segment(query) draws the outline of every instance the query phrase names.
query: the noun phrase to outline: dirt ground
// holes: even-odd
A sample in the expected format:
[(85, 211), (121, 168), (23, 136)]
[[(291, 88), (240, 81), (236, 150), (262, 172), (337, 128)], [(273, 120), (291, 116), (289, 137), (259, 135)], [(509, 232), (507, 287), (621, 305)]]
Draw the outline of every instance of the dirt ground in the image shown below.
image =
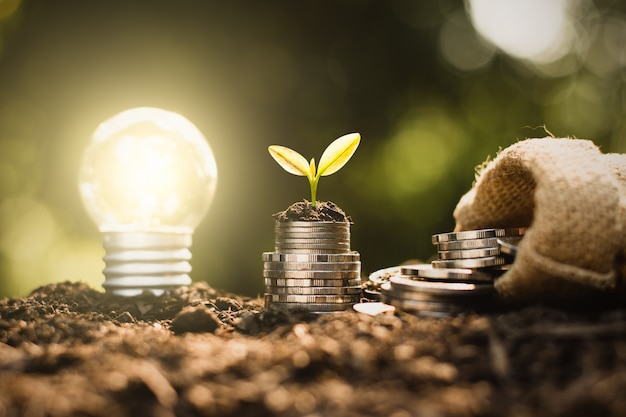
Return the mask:
[(262, 301), (217, 291), (200, 282), (164, 298), (116, 299), (77, 283), (61, 283), (40, 288), (24, 299), (0, 300), (0, 416), (240, 416), (571, 416), (626, 416), (626, 308), (577, 312), (537, 306), (481, 315), (469, 312), (459, 317), (432, 319), (399, 312), (374, 317), (352, 311), (334, 315), (310, 316), (264, 311)]

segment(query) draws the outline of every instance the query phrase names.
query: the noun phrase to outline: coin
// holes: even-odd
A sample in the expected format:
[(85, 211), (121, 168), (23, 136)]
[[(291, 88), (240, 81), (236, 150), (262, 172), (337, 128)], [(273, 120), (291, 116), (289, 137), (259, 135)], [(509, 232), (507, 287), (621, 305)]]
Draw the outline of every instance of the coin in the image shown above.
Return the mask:
[(450, 241), (440, 242), (436, 244), (438, 251), (457, 250), (474, 249), (490, 247), (497, 247), (498, 245), (497, 238), (484, 238), (482, 239), (476, 239), (456, 240)]
[(350, 245), (350, 239), (345, 239), (331, 238), (327, 239), (311, 238), (276, 238), (275, 241), (276, 244), (289, 245), (332, 245), (330, 246), (339, 245)]
[(330, 304), (355, 303), (359, 301), (361, 295), (349, 295), (351, 294), (343, 295), (311, 295), (277, 294), (265, 293), (264, 297), (266, 304), (267, 302), (298, 303), (304, 303), (309, 304), (313, 303), (326, 304)]
[(493, 293), (477, 293), (470, 295), (466, 295), (459, 297), (457, 295), (441, 294), (437, 294), (432, 292), (412, 291), (403, 290), (390, 284), (386, 290), (388, 283), (381, 288), (381, 297), (383, 301), (388, 297), (393, 297), (405, 300), (428, 302), (451, 303), (455, 304), (460, 307), (474, 305), (480, 300), (483, 300)]
[(281, 232), (275, 232), (275, 239), (307, 239), (305, 240), (313, 239), (331, 239), (350, 240), (350, 233), (348, 232), (343, 233), (335, 232)]
[(361, 286), (350, 286), (328, 287), (300, 287), (270, 286), (266, 286), (266, 293), (277, 294), (309, 295), (342, 295), (346, 294), (359, 295), (361, 294)]
[(520, 228), (498, 229), (492, 228), (490, 229), (483, 229), (454, 232), (444, 233), (432, 235), (432, 243), (435, 244), (442, 242), (475, 239), (480, 239), (501, 237), (508, 236), (522, 236), (525, 232), (526, 228)]
[(298, 311), (319, 312), (324, 312), (341, 311), (351, 309), (355, 302), (343, 303), (300, 303), (278, 302), (266, 302), (266, 307), (271, 308), (284, 308), (290, 310)]
[(283, 254), (306, 254), (313, 255), (336, 254), (341, 254), (348, 253), (350, 250), (342, 249), (333, 249), (329, 248), (315, 249), (301, 249), (285, 248), (275, 247), (275, 252)]
[(278, 226), (274, 228), (274, 234), (289, 233), (333, 233), (342, 235), (350, 233), (350, 227), (346, 225), (336, 225), (330, 224), (326, 225), (320, 224), (317, 224), (306, 227), (307, 226), (296, 226), (282, 227)]
[(436, 282), (416, 280), (398, 276), (392, 276), (388, 284), (380, 287), (383, 289), (388, 285), (390, 289), (397, 291), (418, 292), (444, 296), (452, 296), (457, 297), (487, 295), (492, 294), (494, 290), (491, 284), (464, 283), (450, 282)]
[(275, 224), (278, 227), (290, 228), (297, 227), (303, 227), (307, 228), (312, 227), (345, 227), (349, 229), (350, 223), (346, 222), (324, 221), (276, 221)]
[(269, 269), (263, 269), (263, 278), (284, 278), (307, 279), (354, 279), (360, 277), (360, 271), (334, 271), (324, 270), (320, 271), (314, 270), (283, 270), (279, 269), (275, 270)]
[(512, 264), (508, 263), (505, 264), (486, 268), (481, 268), (481, 270), (480, 271), (491, 274), (495, 274), (496, 276), (500, 275), (505, 272), (510, 270), (512, 268)]
[[(381, 286), (381, 300), (385, 301), (390, 297), (406, 300), (436, 302), (454, 303), (460, 305), (464, 303), (459, 297), (453, 296), (446, 294), (439, 294), (430, 292), (426, 292), (407, 290), (400, 287), (391, 285), (391, 283), (386, 283)], [(475, 300), (480, 297), (474, 296), (466, 296), (468, 300)]]
[(287, 270), (324, 270), (341, 271), (345, 270), (354, 271), (361, 271), (361, 263), (357, 261), (355, 262), (263, 262), (264, 269), (273, 270), (278, 270), (282, 269)]
[(376, 284), (380, 285), (385, 282), (388, 282), (390, 277), (394, 275), (398, 275), (401, 270), (401, 266), (392, 266), (394, 267), (389, 267), (377, 270), (369, 275), (369, 280)]
[(355, 262), (360, 260), (360, 253), (352, 251), (351, 252), (338, 254), (333, 253), (329, 254), (315, 254), (293, 253), (286, 253), (264, 252), (262, 256), (263, 261), (268, 262)]
[(428, 311), (446, 313), (459, 313), (464, 312), (466, 308), (458, 304), (448, 302), (430, 301), (413, 300), (396, 297), (385, 294), (384, 297), (385, 302), (404, 310), (409, 310)]
[(366, 302), (362, 303), (358, 303), (353, 305), (353, 309), (358, 312), (372, 316), (383, 314), (390, 314), (395, 311), (395, 307), (391, 305), (380, 302)]
[(349, 252), (350, 248), (326, 247), (319, 247), (315, 248), (299, 247), (295, 248), (276, 245), (274, 249), (275, 252), (280, 253), (306, 254), (340, 254)]
[(501, 265), (505, 264), (506, 260), (500, 256), (494, 256), (490, 257), (476, 258), (466, 259), (444, 260), (435, 260), (431, 262), (431, 263), (434, 268), (468, 268), (472, 269), (477, 268), (482, 268)]
[(293, 229), (275, 229), (274, 231), (275, 237), (287, 236), (288, 237), (296, 237), (304, 235), (310, 235), (321, 235), (320, 237), (326, 237), (322, 235), (331, 235), (341, 237), (350, 237), (350, 229), (338, 229), (316, 228), (311, 228), (307, 229), (301, 228), (295, 228)]
[(519, 240), (518, 241), (502, 238), (497, 240), (500, 247), (500, 249), (502, 253), (513, 257), (517, 255), (518, 248), (517, 244)]
[(416, 265), (410, 265), (402, 266), (400, 271), (401, 275), (416, 279), (436, 281), (464, 282), (468, 282), (472, 283), (477, 282), (493, 282), (493, 276), (488, 273), (474, 269), (464, 268), (433, 268), (431, 264), (420, 264)]
[(339, 279), (306, 279), (284, 278), (264, 278), (265, 285), (269, 287), (343, 287), (356, 286), (361, 284), (361, 278)]
[(275, 247), (283, 249), (308, 249), (317, 250), (326, 249), (350, 251), (350, 242), (342, 242), (320, 243), (299, 243), (279, 242), (275, 242)]
[(459, 250), (439, 251), (438, 256), (440, 260), (468, 259), (471, 258), (480, 258), (500, 255), (500, 247), (496, 246), (496, 247), (487, 248), (469, 249)]
[(369, 279), (363, 283), (363, 293), (365, 298), (372, 300), (380, 300), (380, 285), (385, 282), (388, 282), (390, 277), (393, 275), (398, 275), (400, 272), (400, 266), (394, 266), (392, 267), (383, 268), (369, 274)]

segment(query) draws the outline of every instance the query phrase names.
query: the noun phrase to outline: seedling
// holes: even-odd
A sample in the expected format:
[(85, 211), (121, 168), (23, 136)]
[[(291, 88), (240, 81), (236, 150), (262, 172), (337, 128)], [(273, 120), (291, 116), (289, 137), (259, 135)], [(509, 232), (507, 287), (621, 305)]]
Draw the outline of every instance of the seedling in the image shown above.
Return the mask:
[(268, 150), (270, 154), (279, 165), (289, 173), (299, 176), (306, 176), (309, 182), (311, 191), (311, 203), (314, 208), (316, 205), (316, 195), (318, 182), (321, 176), (327, 176), (336, 172), (344, 166), (352, 156), (356, 150), (360, 142), (360, 133), (352, 133), (340, 137), (334, 141), (326, 148), (321, 157), (316, 170), (314, 157), (308, 162), (301, 154), (287, 147), (276, 145), (269, 146)]

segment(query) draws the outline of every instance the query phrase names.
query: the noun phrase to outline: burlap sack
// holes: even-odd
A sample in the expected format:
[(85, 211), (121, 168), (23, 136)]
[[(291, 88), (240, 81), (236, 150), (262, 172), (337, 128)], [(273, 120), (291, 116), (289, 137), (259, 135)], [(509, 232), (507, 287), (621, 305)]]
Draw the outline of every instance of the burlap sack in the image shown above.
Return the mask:
[(487, 228), (528, 227), (512, 268), (496, 281), (496, 289), (504, 298), (520, 301), (576, 301), (602, 293), (616, 293), (621, 291), (621, 281), (626, 275), (626, 154), (602, 154), (596, 145), (587, 140), (544, 138), (520, 141), (502, 151), (480, 171), (473, 188), (461, 198), (454, 212), (456, 231)]

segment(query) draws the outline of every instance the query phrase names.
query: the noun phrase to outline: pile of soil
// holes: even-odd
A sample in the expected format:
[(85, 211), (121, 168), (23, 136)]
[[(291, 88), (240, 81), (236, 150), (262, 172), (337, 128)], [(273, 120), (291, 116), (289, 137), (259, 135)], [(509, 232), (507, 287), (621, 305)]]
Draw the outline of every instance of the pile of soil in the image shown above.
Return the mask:
[(289, 206), (286, 210), (273, 214), (273, 218), (278, 221), (319, 221), (342, 222), (352, 223), (352, 219), (337, 205), (330, 201), (317, 201), (315, 206), (311, 205), (313, 204), (306, 199), (301, 202), (297, 202)]
[(469, 312), (457, 317), (432, 319), (399, 312), (374, 317), (352, 311), (320, 316), (263, 310), (262, 301), (218, 291), (200, 282), (163, 297), (118, 298), (100, 293), (82, 284), (63, 283), (41, 287), (25, 298), (0, 301), (0, 416), (330, 416), (586, 416), (626, 416), (626, 310), (575, 312), (537, 306), (496, 314), (481, 315)]

